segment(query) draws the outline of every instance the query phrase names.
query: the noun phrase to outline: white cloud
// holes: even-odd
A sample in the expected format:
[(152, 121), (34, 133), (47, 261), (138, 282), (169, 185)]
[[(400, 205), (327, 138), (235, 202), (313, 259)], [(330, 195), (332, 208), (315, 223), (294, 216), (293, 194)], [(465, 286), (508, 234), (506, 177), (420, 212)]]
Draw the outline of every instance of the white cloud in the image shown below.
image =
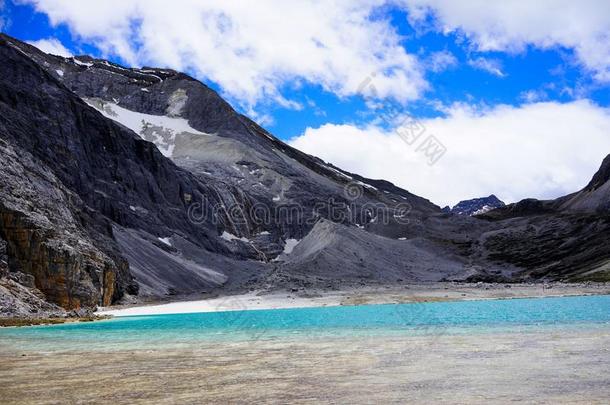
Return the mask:
[(401, 102), (418, 98), (428, 86), (416, 57), (407, 53), (401, 43), (402, 39), (388, 20), (379, 17), (377, 11), (383, 0), (366, 0), (333, 2), (264, 0), (255, 2), (216, 0), (176, 0), (171, 2), (158, 0), (110, 0), (95, 2), (77, 2), (70, 0), (21, 0), (34, 4), (37, 10), (48, 15), (53, 25), (64, 23), (78, 36), (97, 45), (105, 53), (117, 54), (132, 65), (149, 64), (167, 66), (183, 71), (192, 69), (196, 75), (217, 82), (226, 94), (248, 106), (269, 98), (295, 106), (281, 96), (282, 86), (301, 80), (320, 85), (325, 89), (341, 96), (349, 96), (357, 93), (363, 80), (373, 72), (377, 72), (376, 85), (378, 96), (393, 98)]
[(505, 73), (502, 70), (502, 65), (500, 61), (495, 59), (491, 59), (482, 57), (477, 58), (468, 60), (468, 65), (474, 68), (485, 71), (493, 75), (500, 77), (505, 77)]
[(4, 0), (0, 0), (0, 32), (5, 30), (8, 26), (9, 24), (9, 20), (5, 13), (6, 4)]
[(73, 56), (71, 52), (56, 38), (49, 38), (33, 41), (26, 41), (30, 44), (38, 48), (46, 53), (65, 57), (69, 57)]
[(394, 132), (387, 132), (375, 126), (360, 128), (350, 125), (327, 124), (318, 128), (308, 128), (304, 134), (291, 140), (292, 145), (308, 153), (313, 154), (340, 167), (369, 177), (387, 179), (408, 190), (442, 205), (452, 205), (463, 199), (489, 195), (493, 193), (510, 202), (529, 197), (552, 198), (573, 192), (583, 187), (590, 179), (606, 155), (610, 153), (610, 109), (599, 107), (586, 99), (564, 104), (552, 102), (527, 104), (519, 107), (503, 105), (481, 111), (464, 105), (455, 105), (450, 108), (446, 117), (424, 120), (425, 134), (434, 134), (447, 148), (446, 154), (433, 166), (428, 166), (426, 157), (413, 146), (409, 146)]
[(528, 103), (532, 103), (547, 99), (548, 99), (548, 97), (547, 93), (543, 90), (529, 90), (520, 93), (520, 98), (524, 101)]
[(538, 0), (534, 1), (512, 0), (497, 1), (481, 0), (456, 1), (451, 0), (397, 0), (409, 9), (411, 24), (426, 26), (430, 15), (434, 16), (436, 29), (442, 32), (456, 32), (467, 37), (476, 49), (482, 51), (497, 51), (522, 52), (530, 45), (543, 49), (562, 47), (573, 49), (579, 61), (599, 81), (610, 82), (610, 2), (606, 0)]
[(451, 53), (447, 51), (439, 51), (431, 54), (427, 61), (427, 66), (431, 71), (436, 72), (440, 72), (448, 69), (457, 65), (458, 62), (455, 56)]

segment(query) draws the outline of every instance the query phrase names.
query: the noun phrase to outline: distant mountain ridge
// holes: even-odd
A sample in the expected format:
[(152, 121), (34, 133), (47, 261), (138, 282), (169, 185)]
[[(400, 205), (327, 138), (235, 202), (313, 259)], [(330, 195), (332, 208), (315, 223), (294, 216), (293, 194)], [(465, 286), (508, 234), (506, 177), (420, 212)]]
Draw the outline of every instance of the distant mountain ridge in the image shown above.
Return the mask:
[(443, 208), (443, 212), (452, 213), (458, 215), (464, 215), (471, 216), (483, 214), (497, 208), (504, 207), (505, 203), (492, 194), (488, 197), (478, 198), (460, 201), (459, 203), (452, 208), (448, 207)]

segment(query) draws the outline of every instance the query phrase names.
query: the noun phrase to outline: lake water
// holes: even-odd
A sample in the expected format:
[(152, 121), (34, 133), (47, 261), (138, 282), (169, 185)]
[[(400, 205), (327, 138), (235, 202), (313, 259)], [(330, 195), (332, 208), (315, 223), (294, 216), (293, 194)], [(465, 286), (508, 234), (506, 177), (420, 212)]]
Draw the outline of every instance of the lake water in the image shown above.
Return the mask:
[(198, 343), (258, 341), (282, 338), (293, 339), (310, 339), (320, 337), (368, 336), (397, 334), (437, 336), (447, 334), (506, 332), (546, 328), (606, 328), (610, 326), (610, 295), (565, 297), (399, 304), (301, 308), (124, 317), (90, 323), (72, 323), (59, 325), (16, 328), (0, 328), (0, 345), (10, 345), (22, 350), (62, 351), (75, 350), (102, 350), (191, 346)]

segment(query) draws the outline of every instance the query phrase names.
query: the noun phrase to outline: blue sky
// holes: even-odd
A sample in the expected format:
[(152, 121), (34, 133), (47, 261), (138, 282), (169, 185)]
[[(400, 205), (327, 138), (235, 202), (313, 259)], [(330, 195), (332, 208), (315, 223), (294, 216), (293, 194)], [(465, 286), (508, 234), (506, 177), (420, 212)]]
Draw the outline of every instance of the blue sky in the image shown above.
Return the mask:
[[(44, 50), (95, 55), (129, 66), (153, 65), (186, 71), (215, 89), (237, 109), (251, 116), (280, 138), (356, 172), (389, 179), (443, 203), (455, 203), (458, 198), (493, 192), (510, 201), (529, 196), (550, 198), (580, 186), (605, 154), (610, 128), (605, 128), (610, 100), (610, 9), (607, 2), (591, 0), (577, 3), (560, 0), (521, 4), (518, 11), (509, 1), (498, 4), (482, 1), (407, 0), (312, 3), (305, 0), (285, 5), (281, 2), (261, 1), (255, 9), (243, 3), (177, 1), (170, 6), (160, 1), (108, 1), (101, 4), (56, 0), (0, 0), (2, 32), (38, 45)], [(341, 145), (328, 143), (328, 138), (341, 138), (349, 132), (356, 142), (379, 144), (375, 137), (390, 138), (402, 116), (413, 116), (447, 138), (457, 133), (486, 133), (499, 139), (479, 158), (474, 143), (483, 143), (472, 135), (449, 140), (455, 156), (464, 156), (460, 148), (471, 150), (468, 160), (479, 163), (480, 171), (506, 170), (495, 167), (496, 158), (489, 155), (501, 139), (511, 139), (511, 135), (495, 135), (510, 114), (522, 115), (529, 128), (540, 128), (525, 141), (541, 145), (528, 158), (539, 162), (526, 167), (546, 183), (543, 190), (521, 185), (523, 177), (503, 180), (511, 186), (499, 191), (490, 182), (470, 188), (477, 166), (459, 171), (454, 165), (441, 174), (442, 165), (428, 169), (423, 159), (412, 168), (413, 151), (405, 151), (403, 160), (385, 172), (376, 169), (386, 163), (368, 160)], [(599, 131), (583, 142), (555, 145), (553, 134), (567, 126), (555, 127), (554, 111), (564, 117), (574, 113), (574, 128), (586, 118), (589, 132)], [(584, 148), (580, 159), (554, 171), (542, 168), (556, 163), (540, 161), (544, 147), (553, 158), (564, 159), (558, 154)], [(461, 187), (455, 193), (439, 192), (438, 180), (449, 175), (458, 170)], [(439, 179), (417, 180), (395, 168), (406, 167)], [(515, 159), (523, 159), (524, 148), (499, 147)], [(540, 125), (540, 111), (550, 108), (548, 125)], [(520, 127), (513, 137), (524, 136)], [(386, 119), (389, 110), (395, 119)]]

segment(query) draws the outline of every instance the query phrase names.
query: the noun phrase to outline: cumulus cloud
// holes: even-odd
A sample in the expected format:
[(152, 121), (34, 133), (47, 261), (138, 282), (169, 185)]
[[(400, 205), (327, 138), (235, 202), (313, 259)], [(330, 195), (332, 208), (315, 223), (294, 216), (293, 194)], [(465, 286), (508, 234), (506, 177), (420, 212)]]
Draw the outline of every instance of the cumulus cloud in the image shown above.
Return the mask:
[(565, 47), (572, 49), (582, 66), (593, 74), (594, 78), (603, 82), (610, 82), (610, 2), (606, 0), (542, 0), (532, 1), (510, 0), (500, 1), (478, 0), (459, 1), (447, 0), (398, 0), (408, 9), (410, 22), (416, 26), (427, 27), (429, 21), (433, 21), (437, 30), (444, 33), (455, 32), (466, 37), (478, 51), (496, 51), (523, 52), (529, 45), (542, 49)]
[(30, 44), (36, 47), (46, 53), (65, 57), (69, 57), (73, 56), (71, 52), (56, 38), (49, 38), (33, 41), (26, 41)]
[(178, 0), (171, 2), (159, 0), (109, 0), (97, 2), (77, 2), (70, 0), (21, 0), (35, 5), (36, 10), (47, 14), (54, 25), (65, 23), (77, 37), (97, 45), (106, 54), (116, 54), (132, 65), (152, 64), (193, 71), (197, 76), (217, 82), (226, 94), (248, 106), (268, 98), (284, 103), (288, 107), (295, 106), (282, 97), (282, 86), (300, 80), (316, 84), (342, 97), (357, 94), (363, 80), (373, 72), (377, 72), (376, 87), (379, 97), (392, 98), (402, 102), (418, 98), (428, 86), (417, 58), (406, 52), (401, 43), (402, 39), (390, 22), (376, 13), (384, 1), (366, 0), (333, 2), (264, 0), (255, 2), (215, 0)]
[(362, 127), (328, 124), (315, 128), (308, 128), (302, 135), (291, 139), (291, 145), (343, 168), (369, 177), (387, 179), (408, 190), (442, 205), (453, 205), (463, 199), (484, 196), (494, 193), (506, 201), (513, 202), (527, 197), (552, 198), (573, 192), (585, 186), (606, 155), (610, 153), (610, 109), (600, 107), (586, 99), (563, 104), (552, 102), (526, 104), (518, 107), (502, 105), (482, 110), (465, 105), (454, 105), (448, 111), (448, 116), (420, 121), (427, 131), (423, 134), (434, 134), (448, 150), (436, 164), (429, 166), (425, 155), (417, 149), (417, 143), (410, 147), (393, 131), (386, 131), (376, 126)]

